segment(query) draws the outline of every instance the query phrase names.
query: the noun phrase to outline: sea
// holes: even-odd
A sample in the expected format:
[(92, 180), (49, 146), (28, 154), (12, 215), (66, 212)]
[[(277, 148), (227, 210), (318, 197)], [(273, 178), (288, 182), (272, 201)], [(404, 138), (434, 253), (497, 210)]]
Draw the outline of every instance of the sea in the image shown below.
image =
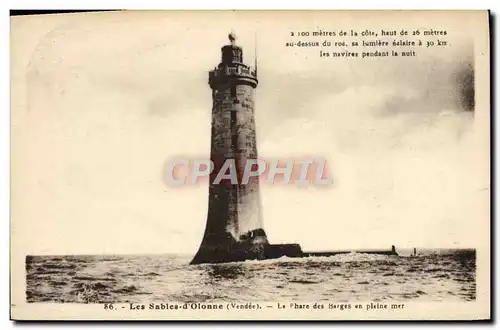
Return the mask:
[(391, 256), (358, 253), (354, 252), (327, 257), (283, 258), (273, 260), (251, 261), (217, 264), (188, 265), (193, 256), (173, 255), (106, 255), (30, 256), (26, 257), (26, 302), (117, 303), (169, 302), (227, 302), (284, 301), (294, 302), (307, 301), (332, 301), (341, 302), (398, 300), (443, 301), (468, 301), (476, 299), (476, 250), (429, 249), (419, 251), (416, 256), (409, 255)]

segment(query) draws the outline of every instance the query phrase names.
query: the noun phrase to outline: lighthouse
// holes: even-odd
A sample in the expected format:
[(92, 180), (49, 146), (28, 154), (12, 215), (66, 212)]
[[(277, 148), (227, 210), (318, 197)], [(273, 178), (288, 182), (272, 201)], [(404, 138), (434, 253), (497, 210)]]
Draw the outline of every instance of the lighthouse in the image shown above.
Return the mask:
[[(244, 64), (243, 49), (236, 44), (236, 36), (233, 31), (228, 35), (230, 43), (221, 47), (221, 62), (209, 72), (208, 83), (212, 91), (211, 157), (215, 170), (210, 173), (208, 216), (204, 235), (198, 251), (191, 264), (226, 262), (265, 258), (265, 249), (268, 244), (267, 236), (263, 228), (261, 202), (258, 176), (247, 182), (242, 182), (241, 177), (248, 160), (256, 160), (258, 156), (254, 110), (254, 97), (258, 82), (256, 69)], [(216, 175), (225, 169), (236, 172), (238, 180), (225, 180), (215, 183)], [(226, 168), (228, 163), (231, 168)]]
[[(352, 250), (304, 252), (299, 244), (270, 244), (263, 228), (261, 199), (259, 187), (259, 176), (254, 177), (250, 180), (242, 180), (243, 174), (248, 169), (247, 165), (258, 159), (254, 110), (255, 90), (258, 84), (257, 69), (243, 63), (243, 49), (236, 44), (236, 37), (234, 33), (229, 33), (230, 44), (221, 47), (221, 62), (209, 74), (208, 82), (212, 92), (211, 159), (214, 166), (210, 173), (208, 215), (204, 235), (199, 249), (190, 264), (234, 262), (252, 259), (273, 259), (285, 256), (295, 258), (318, 256), (330, 256), (350, 252)], [(356, 251), (362, 253), (397, 256), (396, 248), (392, 246), (391, 250), (378, 250)], [(229, 173), (222, 179), (220, 173)]]

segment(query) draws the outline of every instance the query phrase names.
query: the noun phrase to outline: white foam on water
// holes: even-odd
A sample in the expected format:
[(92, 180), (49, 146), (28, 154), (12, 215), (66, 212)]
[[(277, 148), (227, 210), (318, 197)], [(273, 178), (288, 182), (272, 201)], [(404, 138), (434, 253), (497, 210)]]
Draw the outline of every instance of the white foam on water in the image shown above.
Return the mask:
[(362, 253), (354, 252), (348, 253), (343, 253), (330, 256), (314, 256), (302, 257), (300, 258), (283, 256), (279, 258), (274, 259), (258, 260), (248, 260), (241, 262), (234, 262), (230, 264), (240, 263), (247, 264), (264, 264), (287, 263), (299, 263), (322, 262), (354, 262), (375, 261), (392, 260), (390, 259), (398, 256), (390, 256), (379, 254)]

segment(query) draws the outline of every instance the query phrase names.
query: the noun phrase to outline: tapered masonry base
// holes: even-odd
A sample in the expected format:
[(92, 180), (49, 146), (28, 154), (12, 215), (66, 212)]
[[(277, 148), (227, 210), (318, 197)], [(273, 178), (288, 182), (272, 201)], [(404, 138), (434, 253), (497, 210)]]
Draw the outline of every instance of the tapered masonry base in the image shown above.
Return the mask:
[(261, 228), (248, 233), (237, 241), (228, 233), (222, 237), (214, 237), (212, 241), (208, 240), (203, 241), (191, 264), (212, 263), (234, 262), (248, 260), (261, 260), (266, 259), (265, 251), (268, 244), (266, 234)]

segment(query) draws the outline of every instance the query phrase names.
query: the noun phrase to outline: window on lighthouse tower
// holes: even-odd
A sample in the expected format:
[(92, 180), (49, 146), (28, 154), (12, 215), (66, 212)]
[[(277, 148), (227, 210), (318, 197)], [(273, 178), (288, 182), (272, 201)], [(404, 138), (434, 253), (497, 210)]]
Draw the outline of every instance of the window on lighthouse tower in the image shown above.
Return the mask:
[(233, 108), (230, 112), (230, 120), (231, 140), (231, 148), (235, 149), (237, 145), (238, 136), (237, 121), (236, 111)]
[(239, 104), (239, 99), (238, 101), (237, 95), (236, 86), (232, 86), (234, 87), (231, 87), (231, 96), (233, 100), (233, 104)]

